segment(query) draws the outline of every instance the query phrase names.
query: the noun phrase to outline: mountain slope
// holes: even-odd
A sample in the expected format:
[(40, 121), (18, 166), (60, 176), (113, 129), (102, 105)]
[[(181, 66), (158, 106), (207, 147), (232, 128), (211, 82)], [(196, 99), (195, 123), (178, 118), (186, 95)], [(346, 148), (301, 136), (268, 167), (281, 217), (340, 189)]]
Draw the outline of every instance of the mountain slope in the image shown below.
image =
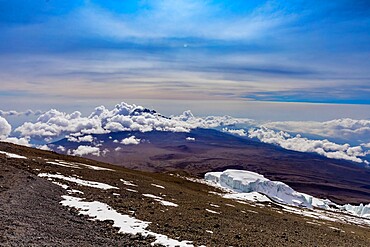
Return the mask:
[[(369, 246), (368, 227), (360, 227), (333, 221), (316, 220), (285, 212), (277, 205), (252, 204), (225, 199), (216, 194), (220, 191), (204, 184), (193, 182), (176, 175), (150, 173), (130, 170), (120, 167), (81, 158), (72, 157), (8, 144), (0, 143), (0, 151), (22, 155), (26, 158), (11, 158), (5, 154), (0, 154), (1, 183), (0, 198), (0, 210), (1, 214), (0, 227), (3, 232), (0, 245), (57, 245), (79, 246), (100, 245), (104, 246), (121, 245), (145, 246), (154, 242), (154, 238), (118, 234), (118, 229), (112, 227), (113, 221), (89, 221), (86, 216), (79, 215), (75, 208), (61, 207), (60, 201), (66, 201), (61, 195), (78, 198), (87, 204), (94, 201), (109, 205), (114, 210), (121, 214), (149, 222), (148, 230), (157, 234), (161, 234), (177, 241), (191, 240), (194, 245), (219, 246), (313, 246), (346, 246), (350, 245), (361, 246)], [(117, 188), (102, 189), (97, 182)], [(54, 183), (69, 187), (64, 189)], [(75, 181), (86, 181), (84, 185)]]
[[(353, 204), (370, 203), (370, 169), (366, 169), (362, 166), (348, 161), (330, 159), (314, 154), (291, 151), (268, 144), (238, 137), (211, 129), (194, 129), (190, 133), (154, 131), (148, 132), (118, 132), (106, 134), (93, 135), (93, 142), (74, 142), (63, 139), (49, 146), (60, 153), (57, 147), (62, 145), (67, 150), (75, 150), (81, 145), (94, 146), (106, 151), (99, 156), (87, 155), (85, 157), (107, 162), (138, 170), (153, 171), (158, 172), (180, 170), (199, 177), (210, 171), (222, 171), (226, 169), (244, 169), (262, 174), (271, 180), (276, 180), (284, 182), (296, 190), (322, 198), (327, 198), (339, 204), (351, 203)], [(119, 143), (124, 139), (133, 136), (142, 141), (137, 145), (126, 145)]]

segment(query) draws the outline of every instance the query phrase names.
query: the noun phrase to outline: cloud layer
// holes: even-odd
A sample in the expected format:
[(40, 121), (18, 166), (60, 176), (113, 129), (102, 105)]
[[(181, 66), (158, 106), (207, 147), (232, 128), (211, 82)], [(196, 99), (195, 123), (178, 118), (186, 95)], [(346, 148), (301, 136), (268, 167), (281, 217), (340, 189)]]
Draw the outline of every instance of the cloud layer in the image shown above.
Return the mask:
[[(90, 115), (84, 117), (78, 110), (70, 114), (53, 109), (40, 115), (35, 122), (26, 122), (14, 130), (19, 136), (8, 137), (11, 133), (11, 126), (4, 118), (0, 117), (0, 136), (2, 140), (23, 145), (37, 144), (38, 145), (47, 143), (67, 137), (68, 141), (81, 143), (81, 148), (69, 151), (73, 155), (80, 155), (89, 154), (99, 156), (105, 154), (103, 144), (95, 141), (93, 134), (107, 133), (125, 131), (137, 131), (144, 132), (155, 131), (188, 132), (196, 128), (215, 128), (232, 134), (250, 138), (255, 138), (263, 142), (278, 145), (286, 149), (304, 152), (314, 152), (329, 158), (342, 159), (358, 162), (368, 162), (367, 157), (370, 153), (370, 136), (369, 132), (370, 126), (370, 120), (339, 119), (323, 122), (258, 122), (251, 119), (222, 116), (195, 117), (190, 111), (185, 111), (182, 115), (166, 117), (155, 111), (141, 106), (133, 105), (122, 102), (110, 110), (103, 106), (96, 107)], [(125, 145), (137, 145), (142, 141), (134, 136), (131, 136), (120, 141), (115, 139), (115, 142)], [(335, 141), (337, 139), (342, 139), (342, 144)], [(350, 139), (351, 143), (343, 142)]]
[(298, 121), (276, 122), (264, 123), (264, 126), (272, 129), (281, 130), (289, 132), (300, 133), (304, 133), (329, 138), (333, 138), (344, 141), (361, 143), (367, 140), (370, 140), (370, 120), (358, 120), (347, 118), (337, 119), (329, 121), (322, 122), (306, 121), (304, 122)]
[(34, 139), (49, 141), (64, 138), (65, 135), (69, 135), (69, 139), (77, 142), (88, 141), (86, 135), (83, 140), (80, 136), (91, 134), (96, 134), (123, 131), (137, 131), (146, 132), (155, 130), (160, 131), (183, 132), (188, 132), (192, 129), (197, 128), (214, 128), (220, 126), (224, 126), (238, 124), (252, 124), (254, 120), (233, 118), (229, 116), (217, 117), (211, 116), (203, 118), (195, 117), (189, 110), (179, 116), (165, 117), (154, 111), (140, 106), (132, 105), (122, 102), (110, 110), (102, 106), (97, 107), (90, 115), (86, 117), (82, 116), (80, 112), (76, 111), (70, 114), (58, 111), (53, 109), (44, 113), (38, 117), (37, 121), (33, 123), (27, 122), (15, 129), (15, 132), (19, 133), (21, 137), (30, 137)]
[[(370, 153), (369, 151), (365, 151), (361, 146), (356, 146), (352, 147), (348, 144), (344, 144), (342, 145), (331, 142), (325, 139), (323, 140), (312, 140), (305, 138), (300, 135), (292, 136), (288, 133), (283, 131), (278, 132), (264, 127), (254, 129), (253, 128), (248, 131), (248, 138), (256, 138), (262, 142), (267, 143), (274, 144), (286, 149), (291, 150), (302, 152), (306, 152), (315, 153), (322, 155), (329, 158), (350, 160), (351, 161), (361, 163), (365, 161), (360, 158), (365, 156)], [(369, 164), (367, 161), (365, 163)]]

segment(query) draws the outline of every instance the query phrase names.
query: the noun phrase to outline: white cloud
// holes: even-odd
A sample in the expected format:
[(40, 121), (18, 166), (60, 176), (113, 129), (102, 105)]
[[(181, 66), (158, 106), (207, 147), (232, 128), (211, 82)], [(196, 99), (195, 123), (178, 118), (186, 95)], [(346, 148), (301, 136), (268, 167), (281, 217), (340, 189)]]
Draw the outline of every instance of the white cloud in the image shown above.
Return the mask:
[(320, 154), (329, 158), (342, 159), (348, 160), (360, 163), (364, 161), (360, 158), (366, 156), (367, 152), (364, 151), (361, 146), (352, 147), (348, 144), (344, 144), (342, 145), (331, 142), (325, 139), (323, 140), (312, 140), (305, 138), (301, 137), (301, 135), (292, 136), (286, 132), (281, 131), (277, 132), (262, 126), (261, 128), (253, 129), (248, 130), (248, 137), (252, 138), (256, 138), (263, 142), (278, 145), (286, 149), (291, 150), (302, 152), (311, 152)]
[(83, 136), (79, 136), (75, 137), (72, 135), (67, 137), (68, 141), (73, 142), (79, 142), (77, 143), (84, 142), (88, 142), (92, 143), (94, 139), (93, 136), (89, 135)]
[(9, 137), (10, 133), (11, 135), (12, 126), (8, 123), (6, 119), (0, 116), (0, 141), (11, 143), (19, 145), (27, 146), (31, 146), (30, 142), (29, 144), (30, 139), (31, 138), (27, 136), (19, 138), (17, 137)]
[[(89, 116), (83, 116), (78, 110), (70, 114), (52, 109), (39, 116), (35, 123), (27, 122), (14, 130), (21, 135), (19, 140), (12, 139), (13, 142), (30, 139), (31, 144), (35, 140), (43, 140), (49, 142), (63, 138), (67, 135), (70, 141), (80, 142), (84, 141), (93, 142), (92, 134), (107, 133), (123, 131), (137, 131), (142, 132), (155, 131), (188, 132), (196, 128), (223, 128), (223, 131), (242, 136), (248, 135), (257, 138), (262, 141), (279, 145), (284, 148), (304, 152), (315, 152), (327, 157), (351, 160), (357, 162), (361, 162), (363, 157), (370, 153), (370, 120), (339, 119), (323, 122), (266, 122), (262, 123), (251, 119), (243, 118), (235, 118), (228, 116), (218, 116), (196, 117), (189, 110), (178, 116), (165, 117), (158, 113), (140, 106), (132, 105), (123, 102), (110, 109), (99, 105)], [(0, 118), (0, 135), (3, 134), (3, 139), (10, 134), (11, 127), (5, 120)], [(134, 144), (140, 142), (131, 138), (122, 143)], [(288, 132), (299, 133), (311, 139), (305, 138), (299, 135), (292, 137)], [(248, 129), (252, 127), (261, 127), (248, 133), (241, 128)], [(352, 144), (337, 144), (337, 137), (343, 143), (347, 142)], [(286, 132), (273, 131), (277, 129)]]
[(242, 136), (247, 136), (247, 132), (243, 129), (235, 129), (223, 128), (222, 130), (223, 132), (227, 132), (235, 135)]
[(18, 145), (27, 146), (29, 147), (32, 146), (29, 142), (30, 138), (28, 137), (21, 138), (13, 137), (9, 137), (1, 141), (11, 143)]
[(366, 148), (369, 148), (370, 150), (370, 142), (368, 143), (363, 143), (360, 145)]
[(141, 140), (135, 137), (136, 136), (131, 136), (131, 137), (123, 139), (120, 143), (126, 145), (137, 145), (139, 144)]
[(52, 151), (52, 149), (51, 149), (46, 145), (40, 145), (35, 147), (38, 149), (48, 151)]
[(190, 112), (192, 111), (185, 111), (182, 115), (178, 116), (174, 116), (170, 119), (182, 122), (184, 122), (190, 129), (197, 128), (214, 128), (222, 126), (230, 126), (234, 125), (241, 124), (245, 126), (254, 126), (258, 123), (254, 120), (245, 118), (236, 118), (229, 116), (214, 116), (200, 117), (196, 117)]
[(39, 116), (35, 123), (26, 122), (15, 130), (22, 137), (29, 136), (34, 139), (42, 139), (46, 141), (53, 141), (64, 137), (68, 135), (69, 140), (77, 142), (86, 141), (91, 141), (91, 139), (83, 139), (89, 137), (79, 137), (84, 135), (124, 131), (138, 131), (143, 132), (154, 131), (188, 132), (192, 129), (197, 128), (212, 128), (237, 124), (252, 125), (255, 121), (248, 119), (240, 119), (227, 116), (218, 117), (214, 116), (210, 116), (203, 118), (194, 116), (189, 110), (178, 116), (173, 116), (169, 118), (164, 117), (154, 111), (149, 110), (141, 106), (132, 105), (122, 102), (110, 110), (102, 106), (97, 107), (88, 117), (84, 117), (77, 111), (70, 114), (53, 109)]
[(116, 122), (109, 122), (105, 127), (108, 131), (115, 132), (124, 131), (125, 129), (120, 123)]
[(66, 150), (66, 148), (60, 145), (57, 147), (57, 151), (58, 150), (62, 152), (65, 152)]
[(189, 141), (195, 141), (195, 138), (191, 137), (187, 137), (186, 140)]
[(75, 150), (68, 150), (68, 154), (71, 155), (80, 156), (89, 155), (100, 156), (100, 149), (97, 147), (95, 147), (82, 145)]
[(101, 124), (101, 120), (97, 117), (93, 117), (89, 118), (85, 117), (81, 117), (81, 113), (76, 111), (71, 114), (69, 114), (52, 109), (39, 116), (36, 123), (27, 122), (20, 126), (15, 131), (20, 133), (21, 136), (28, 136), (36, 138), (38, 137), (43, 139), (47, 138), (51, 139), (58, 138), (70, 133), (80, 133), (84, 134), (101, 133), (107, 132), (102, 128)]
[(108, 149), (103, 149), (102, 153), (101, 151), (102, 156), (106, 156), (106, 154), (110, 152)]
[[(88, 5), (84, 8), (76, 12), (65, 21), (67, 26), (71, 21), (74, 25), (78, 22), (78, 28), (82, 29), (89, 34), (102, 36), (113, 39), (120, 40), (126, 40), (130, 38), (159, 39), (171, 37), (181, 38), (186, 37), (204, 38), (222, 40), (248, 40), (255, 39), (269, 32), (276, 31), (276, 28), (293, 20), (294, 16), (284, 14), (283, 11), (269, 2), (246, 15), (237, 18), (224, 15), (222, 6), (212, 4), (207, 1), (181, 0), (176, 1), (149, 1), (146, 10), (140, 13), (132, 15), (117, 15), (93, 5)], [(149, 32), (146, 30), (155, 30), (155, 32)]]
[(7, 121), (5, 118), (1, 117), (0, 118), (0, 140), (7, 138), (11, 132), (12, 127), (11, 126)]

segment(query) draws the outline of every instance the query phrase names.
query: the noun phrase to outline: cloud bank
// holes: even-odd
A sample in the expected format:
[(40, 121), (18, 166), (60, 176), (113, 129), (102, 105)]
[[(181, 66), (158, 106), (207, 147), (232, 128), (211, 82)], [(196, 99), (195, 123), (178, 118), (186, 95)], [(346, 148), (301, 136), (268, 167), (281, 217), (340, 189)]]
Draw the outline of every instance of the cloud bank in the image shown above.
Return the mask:
[(21, 137), (29, 137), (41, 140), (50, 141), (63, 138), (68, 134), (70, 140), (78, 142), (84, 141), (91, 141), (91, 138), (87, 140), (85, 135), (106, 133), (124, 131), (137, 131), (144, 132), (153, 131), (188, 132), (192, 129), (197, 128), (212, 128), (237, 124), (252, 124), (254, 120), (233, 118), (229, 116), (217, 117), (211, 116), (203, 118), (195, 117), (189, 110), (179, 116), (165, 117), (153, 110), (150, 110), (141, 106), (132, 105), (122, 102), (110, 110), (102, 106), (97, 107), (89, 116), (83, 117), (80, 112), (76, 111), (70, 114), (53, 109), (42, 114), (38, 118), (35, 123), (27, 122), (15, 129), (15, 132), (19, 133)]
[[(40, 115), (35, 122), (26, 122), (13, 131), (20, 136), (14, 137), (9, 137), (12, 129), (10, 125), (4, 118), (0, 117), (0, 135), (2, 140), (24, 145), (49, 143), (67, 137), (68, 141), (81, 143), (81, 148), (69, 151), (73, 155), (80, 155), (89, 154), (98, 156), (105, 153), (104, 149), (99, 149), (104, 144), (95, 142), (92, 134), (98, 134), (125, 131), (137, 131), (144, 132), (155, 131), (188, 132), (196, 128), (215, 128), (236, 135), (249, 138), (255, 138), (262, 142), (278, 145), (286, 149), (304, 152), (313, 152), (331, 158), (349, 160), (355, 162), (367, 162), (370, 152), (370, 120), (339, 119), (323, 122), (258, 122), (254, 120), (245, 118), (235, 118), (228, 116), (218, 116), (196, 117), (188, 110), (178, 116), (166, 117), (155, 111), (141, 106), (131, 105), (123, 102), (110, 109), (103, 106), (96, 107), (90, 115), (84, 116), (78, 111), (67, 113), (52, 109)], [(125, 145), (138, 145), (142, 140), (132, 136), (121, 141), (117, 140), (113, 141)], [(335, 139), (343, 140), (340, 145)]]
[(344, 144), (342, 145), (331, 142), (325, 139), (323, 140), (312, 140), (305, 138), (300, 135), (292, 136), (288, 133), (283, 131), (278, 132), (267, 128), (263, 126), (261, 128), (253, 129), (253, 128), (248, 131), (248, 138), (256, 138), (262, 142), (267, 143), (274, 144), (286, 149), (291, 150), (302, 152), (306, 152), (315, 153), (322, 155), (329, 158), (339, 159), (343, 159), (351, 161), (360, 163), (364, 162), (368, 164), (368, 162), (360, 158), (365, 156), (370, 153), (369, 151), (365, 151), (361, 146), (356, 146), (352, 147), (348, 144)]
[(367, 140), (370, 140), (370, 120), (358, 120), (347, 118), (342, 118), (324, 122), (308, 121), (303, 122), (301, 121), (296, 121), (276, 122), (264, 123), (264, 126), (271, 129), (282, 130), (287, 132), (302, 133), (310, 134), (328, 138), (333, 138), (346, 141), (361, 143)]

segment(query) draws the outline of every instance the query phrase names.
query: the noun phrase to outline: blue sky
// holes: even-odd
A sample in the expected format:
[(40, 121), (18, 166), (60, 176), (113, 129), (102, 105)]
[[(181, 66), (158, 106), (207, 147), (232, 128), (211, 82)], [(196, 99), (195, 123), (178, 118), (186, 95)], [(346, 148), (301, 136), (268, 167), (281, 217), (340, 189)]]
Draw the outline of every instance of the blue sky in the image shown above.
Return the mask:
[(311, 1), (307, 0), (279, 1), (220, 1), (204, 1), (182, 0), (175, 1), (85, 0), (62, 1), (0, 0), (0, 103), (3, 109), (50, 106), (75, 107), (82, 105), (94, 106), (98, 103), (110, 103), (136, 99), (148, 101), (153, 100), (184, 101), (206, 100), (292, 102), (370, 105), (370, 2), (366, 0)]

